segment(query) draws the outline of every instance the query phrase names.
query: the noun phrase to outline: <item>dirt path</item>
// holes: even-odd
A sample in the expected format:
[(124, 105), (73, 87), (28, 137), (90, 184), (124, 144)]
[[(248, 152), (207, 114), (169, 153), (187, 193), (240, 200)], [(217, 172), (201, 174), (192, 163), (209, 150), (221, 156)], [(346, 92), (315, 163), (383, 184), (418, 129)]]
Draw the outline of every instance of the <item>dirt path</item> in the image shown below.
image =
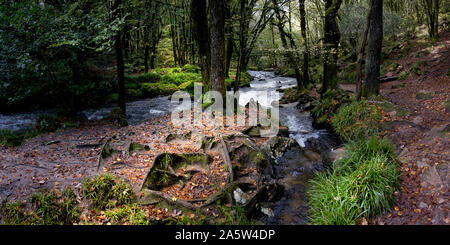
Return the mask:
[[(413, 40), (408, 46), (411, 51), (407, 53), (405, 57), (398, 59), (399, 53), (392, 53), (390, 58), (401, 66), (395, 73), (409, 72), (409, 76), (405, 80), (386, 83), (381, 84), (381, 94), (398, 108), (384, 114), (384, 118), (390, 126), (386, 132), (395, 144), (399, 154), (401, 179), (401, 189), (394, 210), (390, 213), (371, 222), (377, 224), (450, 224), (449, 205), (449, 188), (450, 136), (450, 108), (449, 104), (450, 84), (449, 72), (450, 62), (450, 32), (441, 33), (441, 39), (432, 45), (420, 39)], [(413, 74), (415, 68), (417, 74)], [(418, 73), (416, 67), (420, 68)]]

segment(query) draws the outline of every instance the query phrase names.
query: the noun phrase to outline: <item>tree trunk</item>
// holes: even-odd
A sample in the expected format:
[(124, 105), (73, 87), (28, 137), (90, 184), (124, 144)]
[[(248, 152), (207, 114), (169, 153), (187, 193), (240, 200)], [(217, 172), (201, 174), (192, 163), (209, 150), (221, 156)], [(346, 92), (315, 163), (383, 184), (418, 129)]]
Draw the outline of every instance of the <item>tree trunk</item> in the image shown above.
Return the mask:
[(383, 37), (383, 0), (374, 0), (370, 12), (370, 18), (369, 37), (368, 50), (366, 58), (365, 73), (365, 80), (363, 84), (362, 95), (368, 97), (379, 94), (380, 61), (381, 57), (381, 52)]
[(225, 82), (225, 31), (224, 33), (225, 25), (225, 2), (222, 0), (210, 0), (209, 4), (210, 8), (211, 30), (211, 86), (212, 90), (216, 91), (222, 94), (223, 98), (225, 98), (226, 89)]
[(204, 83), (204, 90), (208, 90), (210, 86), (211, 62), (210, 37), (207, 17), (206, 0), (192, 0), (191, 7), (191, 15), (193, 20), (193, 24), (194, 34), (196, 38), (199, 60), (200, 65), (202, 70), (202, 79)]
[[(294, 41), (293, 37), (288, 33), (285, 32), (283, 24), (283, 19), (281, 15), (280, 10), (279, 8), (275, 7), (274, 10), (277, 17), (278, 22), (277, 20), (276, 24), (279, 30), (280, 38), (282, 42), (283, 48), (287, 50), (287, 54), (289, 62), (291, 66), (294, 70), (298, 85), (298, 89), (302, 89), (304, 88), (302, 79), (301, 74), (299, 70), (299, 63), (297, 57), (297, 48)], [(278, 1), (274, 0), (273, 1), (274, 6), (277, 6), (277, 2)], [(288, 45), (287, 40), (288, 37), (290, 43), (290, 47)], [(294, 51), (289, 50), (289, 48), (290, 48)]]
[[(225, 74), (226, 78), (229, 78), (229, 71), (231, 63), (233, 52), (233, 28), (231, 23), (229, 24), (228, 24), (226, 29), (228, 38), (227, 37), (226, 52), (226, 69)], [(229, 2), (226, 7), (227, 15), (227, 19), (231, 21), (232, 16), (231, 9), (231, 5)]]
[(325, 51), (324, 58), (324, 67), (323, 74), (324, 74), (322, 87), (320, 92), (323, 94), (330, 89), (336, 89), (338, 85), (337, 70), (338, 49), (340, 38), (340, 34), (339, 27), (336, 21), (337, 14), (340, 7), (342, 3), (342, 0), (326, 0), (325, 5), (325, 11), (324, 34), (324, 47)]
[(240, 0), (240, 20), (239, 47), (239, 54), (237, 68), (235, 80), (234, 85), (234, 90), (235, 92), (239, 90), (240, 85), (242, 68), (244, 61), (244, 55), (247, 41), (247, 37), (248, 31), (246, 28), (246, 0)]
[(306, 17), (305, 4), (305, 0), (299, 0), (300, 17), (301, 33), (304, 44), (305, 50), (303, 54), (303, 84), (306, 85), (310, 83), (309, 78), (309, 53), (307, 37), (306, 32)]
[(363, 39), (361, 45), (357, 60), (357, 68), (356, 89), (356, 99), (357, 101), (361, 100), (362, 92), (362, 61), (364, 56), (366, 44), (367, 44), (367, 39), (369, 31), (370, 23), (371, 19), (370, 15), (371, 13), (370, 9), (372, 8), (374, 0), (370, 0), (370, 7), (369, 12), (367, 17), (367, 21), (365, 31), (363, 35)]
[[(126, 115), (126, 94), (125, 90), (124, 65), (123, 52), (121, 36), (121, 32), (120, 30), (116, 32), (115, 39), (115, 44), (116, 62), (117, 68), (119, 97), (118, 104), (124, 115)], [(118, 9), (121, 4), (121, 0), (116, 0), (114, 3), (112, 11), (113, 11), (115, 19), (119, 17)]]

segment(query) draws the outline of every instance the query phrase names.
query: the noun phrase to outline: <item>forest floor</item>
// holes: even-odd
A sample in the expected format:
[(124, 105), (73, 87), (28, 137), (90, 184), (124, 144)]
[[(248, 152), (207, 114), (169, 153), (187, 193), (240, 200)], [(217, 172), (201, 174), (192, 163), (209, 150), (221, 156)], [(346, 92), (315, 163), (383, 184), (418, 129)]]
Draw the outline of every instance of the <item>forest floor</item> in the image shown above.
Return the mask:
[[(392, 48), (388, 60), (396, 64), (386, 75), (404, 77), (398, 80), (381, 84), (380, 89), (381, 94), (388, 102), (379, 104), (383, 112), (384, 135), (388, 136), (396, 146), (399, 159), (399, 168), (401, 185), (393, 211), (370, 221), (370, 224), (400, 225), (405, 224), (450, 224), (449, 198), (450, 194), (449, 186), (450, 140), (450, 69), (450, 32), (442, 32), (439, 39), (432, 43), (424, 36), (411, 40)], [(344, 90), (354, 91), (354, 85), (341, 85)]]

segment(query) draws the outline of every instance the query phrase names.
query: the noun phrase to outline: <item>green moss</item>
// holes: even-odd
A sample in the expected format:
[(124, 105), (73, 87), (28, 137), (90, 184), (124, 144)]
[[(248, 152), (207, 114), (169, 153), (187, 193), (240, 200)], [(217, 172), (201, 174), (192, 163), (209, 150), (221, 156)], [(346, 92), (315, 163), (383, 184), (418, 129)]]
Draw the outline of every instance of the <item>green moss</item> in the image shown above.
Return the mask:
[(173, 73), (167, 74), (162, 76), (161, 81), (163, 83), (174, 84), (178, 86), (189, 81), (200, 82), (202, 78), (200, 73), (187, 73), (181, 72), (179, 73)]
[(397, 116), (404, 117), (402, 116), (406, 116), (412, 113), (409, 110), (405, 109), (404, 109), (389, 102), (383, 102), (378, 104), (383, 110), (383, 111), (387, 112), (391, 112), (395, 111)]
[(340, 106), (350, 101), (349, 97), (346, 95), (344, 91), (329, 90), (323, 94), (319, 101), (311, 111), (311, 115), (314, 119), (316, 124), (328, 124)]
[(201, 71), (200, 67), (199, 67), (195, 65), (187, 64), (183, 66), (182, 69), (183, 72), (194, 73), (199, 73)]
[(130, 75), (125, 77), (125, 80), (127, 84), (132, 84), (149, 83), (153, 83), (158, 82), (162, 79), (161, 78), (160, 74), (153, 72), (149, 72), (144, 74), (138, 75)]
[(377, 107), (371, 104), (365, 100), (360, 101), (352, 103), (341, 107), (336, 115), (332, 120), (331, 123), (336, 132), (344, 139), (348, 141), (351, 140), (356, 140), (377, 134), (380, 126), (379, 123), (381, 119), (381, 114)]
[(179, 87), (174, 84), (166, 83), (143, 83), (141, 89), (141, 91), (144, 97), (155, 97), (161, 95), (170, 95), (177, 91)]
[(431, 93), (423, 92), (419, 92), (416, 94), (416, 98), (420, 100), (428, 100), (433, 98), (433, 94)]

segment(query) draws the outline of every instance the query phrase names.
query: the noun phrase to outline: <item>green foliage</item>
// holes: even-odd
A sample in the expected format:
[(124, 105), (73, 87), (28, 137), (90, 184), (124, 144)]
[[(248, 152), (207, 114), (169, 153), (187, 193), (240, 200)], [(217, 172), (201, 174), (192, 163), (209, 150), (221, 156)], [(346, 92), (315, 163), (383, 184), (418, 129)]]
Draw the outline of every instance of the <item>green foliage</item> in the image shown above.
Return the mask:
[(335, 170), (330, 173), (319, 173), (311, 182), (311, 187), (308, 192), (309, 202), (311, 208), (310, 217), (311, 224), (330, 225), (347, 225), (354, 224), (358, 219), (363, 217), (370, 218), (383, 213), (391, 208), (395, 199), (394, 193), (398, 188), (398, 174), (395, 157), (392, 147), (387, 141), (380, 141), (378, 138), (374, 137), (347, 147), (349, 151), (347, 156), (335, 163)]
[(112, 224), (120, 225), (126, 223), (130, 225), (152, 225), (154, 222), (146, 218), (144, 210), (135, 203), (131, 203), (133, 204), (128, 204), (105, 211), (105, 216), (110, 220)]
[(143, 83), (141, 89), (143, 96), (148, 97), (155, 97), (161, 95), (170, 95), (177, 91), (178, 90), (178, 86), (170, 83)]
[(195, 65), (187, 64), (183, 66), (182, 69), (183, 72), (194, 73), (199, 73), (201, 71), (200, 67), (199, 67)]
[(142, 91), (139, 89), (127, 89), (127, 97), (134, 98), (141, 98), (142, 96)]
[(187, 92), (192, 96), (194, 95), (195, 83), (194, 81), (189, 81), (184, 83), (179, 86), (179, 89)]
[(401, 72), (399, 76), (399, 80), (402, 81), (406, 79), (409, 75), (409, 73), (405, 71), (404, 71), (402, 72)]
[(329, 90), (323, 94), (321, 98), (314, 108), (313, 108), (311, 112), (311, 116), (315, 119), (315, 123), (320, 124), (325, 124), (329, 123), (331, 119), (342, 104), (349, 102), (349, 98), (344, 91)]
[(108, 174), (104, 174), (85, 180), (82, 187), (83, 194), (86, 198), (90, 200), (92, 207), (102, 209), (109, 208), (113, 208), (122, 205), (130, 204), (134, 202), (135, 198), (134, 194), (129, 184), (126, 183), (122, 180), (117, 179), (115, 176)]
[(396, 157), (393, 145), (389, 140), (385, 139), (380, 139), (377, 137), (370, 137), (367, 139), (362, 139), (358, 141), (351, 141), (345, 145), (347, 152), (347, 154), (342, 158), (333, 163), (333, 169), (336, 173), (341, 174), (354, 171), (361, 161), (362, 162), (367, 161), (380, 155), (382, 155), (390, 162), (396, 162)]
[[(241, 75), (240, 87), (249, 87), (251, 82), (253, 79), (253, 77), (247, 72), (242, 72)], [(228, 89), (232, 89), (234, 86), (235, 79), (234, 77), (232, 78), (227, 78), (226, 80), (226, 84)]]
[(79, 221), (80, 211), (77, 205), (76, 196), (72, 189), (64, 189), (61, 197), (59, 197), (53, 192), (40, 192), (32, 194), (30, 198), (30, 202), (33, 208), (31, 212), (25, 211), (25, 207), (23, 202), (2, 203), (2, 215), (6, 224), (13, 225), (70, 225)]
[(21, 201), (18, 201), (14, 202), (3, 202), (1, 206), (1, 215), (6, 225), (25, 225), (29, 224), (29, 220), (28, 222), (29, 217), (27, 214), (24, 210), (24, 203), (20, 202)]
[(235, 206), (234, 209), (225, 205), (221, 205), (219, 202), (217, 206), (218, 207), (221, 213), (221, 215), (222, 219), (218, 222), (217, 221), (217, 225), (254, 225), (255, 223), (247, 218), (244, 208), (242, 206), (238, 205)]
[(343, 106), (339, 108), (338, 112), (335, 116), (331, 121), (331, 123), (336, 132), (344, 139), (348, 141), (361, 139), (369, 136), (377, 134), (379, 130), (379, 123), (381, 119), (381, 114), (377, 107), (370, 104), (367, 100), (363, 100), (358, 102), (356, 101), (348, 105)]
[(163, 83), (174, 84), (178, 86), (186, 82), (192, 81), (196, 82), (200, 82), (201, 80), (201, 74), (197, 73), (188, 73), (181, 72), (177, 73), (172, 73), (164, 75), (161, 78), (161, 82)]
[(138, 75), (130, 75), (125, 77), (126, 82), (138, 84), (141, 83), (152, 83), (159, 82), (161, 79), (161, 75), (155, 72), (149, 72), (144, 74)]
[(36, 123), (35, 127), (38, 132), (44, 133), (48, 133), (53, 132), (57, 130), (62, 126), (62, 122), (61, 119), (55, 116), (46, 114), (42, 114), (44, 115), (40, 115), (36, 121)]
[(5, 145), (9, 147), (19, 146), (22, 144), (23, 138), (11, 131), (7, 130), (0, 130), (0, 145)]

